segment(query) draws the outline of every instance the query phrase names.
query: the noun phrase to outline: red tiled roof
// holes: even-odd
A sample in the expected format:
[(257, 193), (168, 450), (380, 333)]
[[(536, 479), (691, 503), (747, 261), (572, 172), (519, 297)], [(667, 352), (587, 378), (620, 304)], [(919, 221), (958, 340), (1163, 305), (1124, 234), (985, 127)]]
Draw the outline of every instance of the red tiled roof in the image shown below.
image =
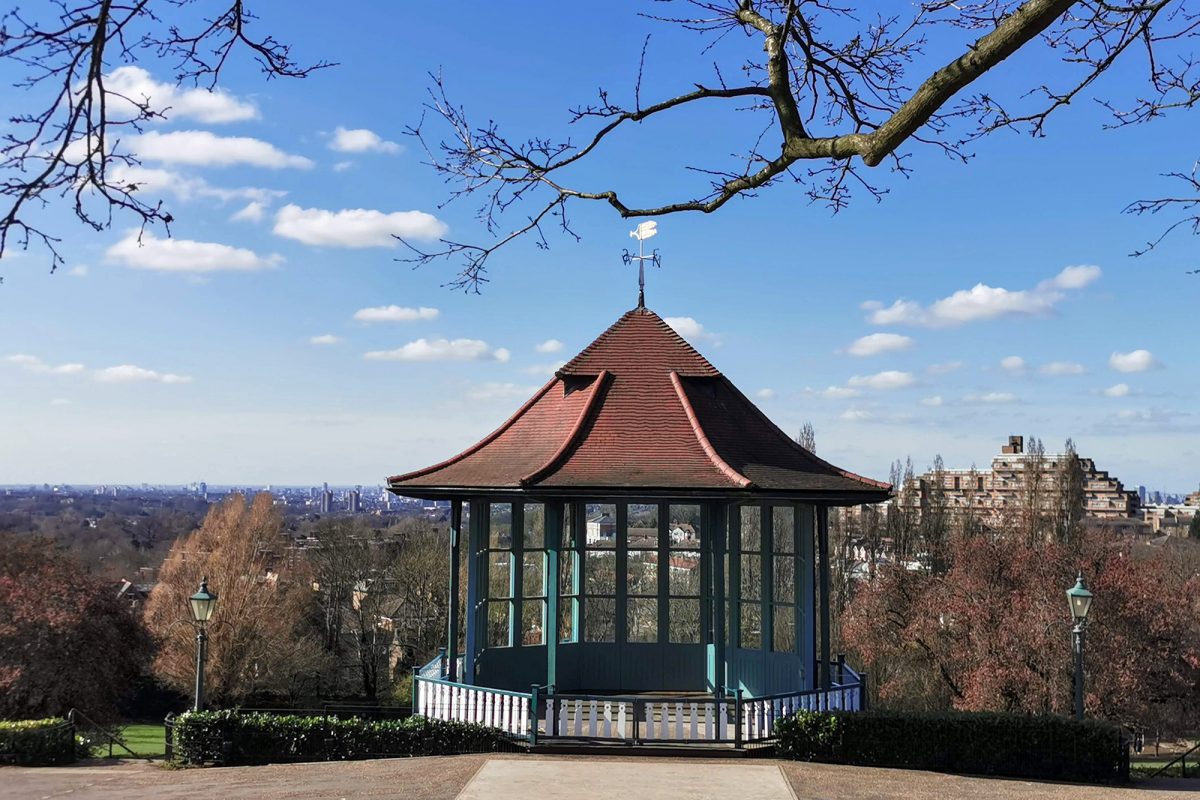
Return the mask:
[(891, 486), (843, 471), (809, 453), (778, 428), (714, 367), (652, 311), (640, 307), (628, 312), (556, 373), (555, 377), (496, 431), (456, 457), (419, 471), (389, 478), (390, 489), (420, 496), (459, 495), (481, 490), (520, 491), (568, 494), (670, 490), (730, 495), (758, 493), (859, 501), (885, 498)]

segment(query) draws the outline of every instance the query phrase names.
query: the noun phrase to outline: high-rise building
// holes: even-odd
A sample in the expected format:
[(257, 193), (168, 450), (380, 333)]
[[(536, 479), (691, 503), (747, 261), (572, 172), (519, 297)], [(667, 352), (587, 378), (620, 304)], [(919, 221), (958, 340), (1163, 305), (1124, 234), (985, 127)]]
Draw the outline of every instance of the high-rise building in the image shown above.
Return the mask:
[(329, 514), (333, 512), (333, 494), (326, 488), (321, 495), (321, 502), (320, 509), (322, 514)]
[(348, 496), (348, 501), (347, 510), (351, 513), (359, 513), (361, 510), (361, 492), (357, 489), (349, 491)]
[[(1033, 454), (1024, 452), (1024, 436), (1010, 436), (1007, 444), (1002, 446), (1000, 455), (993, 458), (990, 470), (945, 469), (940, 472), (941, 491), (948, 509), (972, 509), (985, 516), (998, 516), (1007, 510), (1014, 511), (1021, 509), (1026, 502), (1031, 476), (1036, 476), (1044, 496), (1042, 502), (1048, 506), (1057, 501), (1057, 490), (1062, 464), (1069, 456), (1065, 454)], [(1098, 469), (1091, 458), (1078, 457), (1082, 477), (1084, 516), (1101, 519), (1117, 519), (1134, 517), (1139, 505), (1139, 494), (1125, 489), (1121, 481)], [(916, 491), (905, 493), (911, 498), (910, 502), (923, 508), (928, 505), (931, 491), (936, 488), (939, 473), (930, 471), (914, 479)]]

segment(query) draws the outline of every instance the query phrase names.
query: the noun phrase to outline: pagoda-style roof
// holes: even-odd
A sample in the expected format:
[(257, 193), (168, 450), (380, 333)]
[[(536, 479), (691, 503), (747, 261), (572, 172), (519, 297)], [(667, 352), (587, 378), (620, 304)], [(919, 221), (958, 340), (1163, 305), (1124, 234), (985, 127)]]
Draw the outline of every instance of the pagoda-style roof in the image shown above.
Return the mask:
[(651, 310), (641, 307), (631, 310), (556, 372), (555, 376), (498, 429), (456, 457), (427, 468), (389, 478), (388, 487), (396, 493), (419, 497), (440, 498), (518, 493), (539, 496), (588, 496), (621, 495), (774, 496), (849, 504), (882, 500), (890, 494), (890, 485), (855, 475), (814, 456), (781, 430), (709, 362)]

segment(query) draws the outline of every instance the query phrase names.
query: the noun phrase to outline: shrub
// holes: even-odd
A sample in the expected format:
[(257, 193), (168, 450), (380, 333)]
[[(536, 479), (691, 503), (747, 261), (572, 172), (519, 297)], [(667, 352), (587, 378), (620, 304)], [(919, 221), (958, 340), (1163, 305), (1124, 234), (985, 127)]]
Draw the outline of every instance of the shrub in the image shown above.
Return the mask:
[(977, 712), (913, 713), (890, 712), (832, 713), (802, 712), (776, 723), (777, 750), (783, 757), (860, 765), (882, 766), (1030, 778), (1111, 782), (1128, 779), (1128, 759), (1119, 728), (1094, 719), (1081, 722), (1066, 717)]
[(48, 765), (74, 762), (76, 755), (76, 745), (73, 725), (59, 717), (34, 720), (14, 721), (0, 721), (0, 758), (10, 759), (18, 765)]
[(244, 713), (234, 710), (208, 712), (187, 712), (174, 721), (173, 742), (176, 759), (184, 763), (255, 764), (285, 761), (349, 760), (388, 756), (440, 755), (471, 752), (491, 752), (499, 749), (510, 741), (501, 731), (474, 724), (438, 721), (415, 716), (401, 720), (366, 720), (355, 717), (345, 718)]

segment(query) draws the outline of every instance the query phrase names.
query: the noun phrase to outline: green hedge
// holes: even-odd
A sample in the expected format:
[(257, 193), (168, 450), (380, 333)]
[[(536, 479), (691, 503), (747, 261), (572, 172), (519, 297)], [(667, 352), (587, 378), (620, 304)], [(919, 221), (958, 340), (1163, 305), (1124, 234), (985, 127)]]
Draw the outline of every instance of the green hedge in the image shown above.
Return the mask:
[(394, 756), (439, 755), (473, 752), (492, 752), (510, 745), (510, 740), (499, 730), (472, 724), (431, 720), (421, 717), (377, 721), (349, 718), (244, 713), (234, 710), (209, 712), (188, 712), (174, 719), (173, 742), (175, 760), (188, 764), (255, 764), (291, 761), (347, 760)]
[(896, 767), (975, 774), (1095, 782), (1128, 781), (1128, 756), (1118, 727), (1093, 719), (1081, 722), (1066, 717), (974, 712), (920, 713), (878, 712), (844, 713), (801, 712), (776, 724), (777, 752), (784, 757), (860, 765)]
[(76, 746), (73, 725), (61, 718), (46, 719), (17, 721), (0, 721), (0, 762), (16, 763), (22, 765), (47, 765), (69, 763), (76, 759)]

